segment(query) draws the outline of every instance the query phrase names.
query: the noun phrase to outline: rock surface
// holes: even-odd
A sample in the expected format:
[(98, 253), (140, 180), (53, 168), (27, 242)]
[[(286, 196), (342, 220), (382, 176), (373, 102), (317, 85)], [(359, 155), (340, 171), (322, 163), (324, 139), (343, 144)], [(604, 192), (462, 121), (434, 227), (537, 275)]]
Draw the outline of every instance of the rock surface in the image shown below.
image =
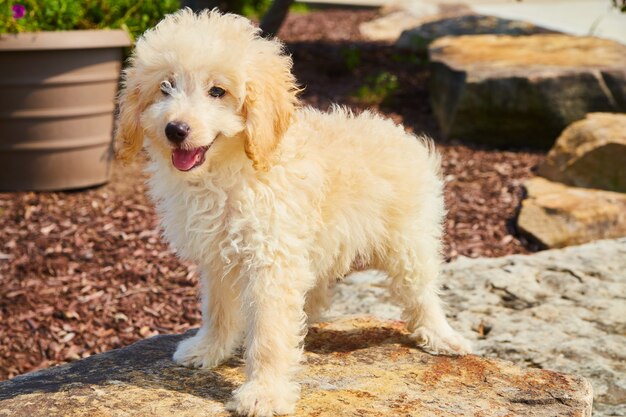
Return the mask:
[(595, 188), (626, 193), (626, 114), (602, 113), (591, 113), (583, 120), (577, 121), (566, 128), (548, 154), (546, 159), (539, 167), (538, 173), (551, 180), (579, 187)]
[(571, 187), (558, 183), (551, 182), (543, 178), (538, 177), (525, 181), (524, 186), (527, 192), (527, 198), (521, 202), (521, 208), (517, 221), (517, 226), (520, 231), (545, 247), (552, 248), (558, 248), (580, 244), (602, 239), (626, 237), (626, 194), (583, 188)]
[[(392, 42), (396, 41), (404, 30), (417, 26), (425, 20), (425, 18), (414, 15), (405, 11), (395, 11), (359, 25), (359, 31), (363, 37), (371, 41), (385, 41)], [(435, 14), (437, 13), (434, 9), (431, 13)]]
[[(302, 382), (302, 398), (298, 405), (297, 416), (466, 416), (470, 415), (493, 416), (515, 415), (534, 416), (591, 416), (592, 391), (589, 383), (583, 378), (537, 369), (523, 369), (506, 362), (469, 355), (461, 358), (431, 356), (413, 348), (400, 322), (382, 322), (373, 318), (362, 317), (321, 324), (311, 329), (306, 342), (306, 364), (299, 377)], [(66, 365), (18, 377), (0, 384), (0, 416), (28, 417), (47, 416), (207, 416), (228, 416), (223, 407), (234, 388), (243, 382), (242, 363), (237, 358), (213, 370), (191, 370), (176, 365), (169, 359), (181, 336), (157, 336), (123, 349), (98, 355)]]
[(417, 52), (425, 52), (430, 44), (435, 40), (447, 36), (476, 35), (487, 34), (496, 34), (517, 36), (524, 35), (529, 35), (541, 33), (554, 33), (554, 31), (531, 24), (527, 22), (506, 19), (497, 17), (474, 14), (461, 15), (463, 16), (450, 17), (426, 22), (402, 32), (395, 45), (400, 48), (413, 50)]
[(471, 13), (471, 9), (466, 4), (456, 4), (420, 2), (411, 1), (405, 4), (392, 5), (383, 11), (383, 15), (373, 20), (362, 23), (359, 27), (360, 33), (367, 39), (373, 41), (395, 42), (400, 36), (404, 30), (413, 28), (425, 22), (436, 20), (446, 17), (457, 16)]
[(547, 34), (543, 35), (519, 36), (480, 35), (441, 38), (430, 45), (429, 53), (432, 64), (431, 91), (432, 107), (443, 133), (448, 136), (464, 138), (491, 145), (549, 148), (567, 125), (591, 112), (626, 112), (626, 46), (616, 42), (590, 37), (576, 37), (565, 35)]
[[(518, 365), (551, 369), (582, 375), (589, 379), (594, 389), (594, 416), (602, 417), (626, 415), (626, 291), (626, 239), (600, 241), (564, 249), (546, 251), (527, 256), (520, 255), (489, 259), (461, 258), (445, 267), (442, 278), (444, 285), (442, 294), (447, 306), (452, 325), (473, 341), (475, 351), (481, 355), (515, 361)], [(348, 277), (346, 284), (340, 284), (329, 316), (358, 313), (372, 314), (391, 319), (400, 318), (400, 309), (392, 303), (384, 286), (384, 275), (373, 273), (360, 273)]]

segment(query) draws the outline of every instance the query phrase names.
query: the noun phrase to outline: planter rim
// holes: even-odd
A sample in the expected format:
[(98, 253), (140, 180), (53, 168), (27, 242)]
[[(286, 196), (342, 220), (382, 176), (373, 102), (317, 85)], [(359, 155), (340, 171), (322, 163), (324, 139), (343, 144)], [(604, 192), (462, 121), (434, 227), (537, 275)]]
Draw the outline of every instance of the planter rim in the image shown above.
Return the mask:
[(99, 30), (81, 30), (59, 31), (26, 32), (14, 34), (4, 34), (0, 35), (0, 51), (51, 50), (90, 49), (107, 48), (126, 47), (132, 44), (131, 40), (126, 31), (119, 29), (103, 29)]

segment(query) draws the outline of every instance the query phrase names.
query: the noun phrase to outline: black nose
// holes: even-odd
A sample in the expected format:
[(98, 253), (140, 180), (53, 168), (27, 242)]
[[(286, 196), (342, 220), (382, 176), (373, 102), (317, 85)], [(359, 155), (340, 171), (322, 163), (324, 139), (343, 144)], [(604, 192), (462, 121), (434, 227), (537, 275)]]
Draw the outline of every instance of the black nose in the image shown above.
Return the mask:
[(186, 123), (180, 122), (171, 122), (166, 125), (165, 130), (166, 137), (173, 143), (179, 144), (185, 140), (189, 134), (190, 128)]

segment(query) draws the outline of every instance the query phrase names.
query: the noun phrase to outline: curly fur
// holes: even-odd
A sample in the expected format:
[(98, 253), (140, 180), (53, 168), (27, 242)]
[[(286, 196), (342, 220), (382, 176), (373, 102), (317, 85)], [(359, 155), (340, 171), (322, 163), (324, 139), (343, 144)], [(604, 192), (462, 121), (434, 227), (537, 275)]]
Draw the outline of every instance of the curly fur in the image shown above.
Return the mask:
[[(369, 111), (356, 115), (338, 106), (325, 113), (298, 104), (290, 60), (279, 41), (263, 39), (247, 19), (214, 11), (196, 15), (187, 9), (167, 17), (140, 39), (125, 73), (117, 132), (118, 155), (129, 161), (144, 145), (148, 153), (151, 195), (156, 204), (165, 237), (181, 257), (197, 262), (201, 271), (203, 324), (196, 335), (179, 344), (173, 360), (188, 366), (215, 367), (228, 358), (239, 344), (244, 342), (247, 380), (235, 393), (230, 408), (247, 417), (292, 413), (300, 392), (295, 379), (306, 325), (328, 305), (331, 285), (349, 272), (355, 262), (388, 272), (390, 291), (404, 308), (406, 322), (417, 343), (431, 353), (456, 354), (469, 352), (468, 343), (451, 329), (445, 318), (437, 292), (444, 210), (438, 156), (428, 139), (407, 134), (402, 127)], [(187, 172), (178, 171), (172, 164), (172, 146), (163, 132), (167, 122), (184, 120), (190, 127), (190, 135), (180, 146), (187, 149), (208, 147), (205, 162)], [(206, 91), (215, 84), (227, 90), (222, 98), (208, 97)], [(171, 80), (176, 87), (166, 96), (158, 88), (163, 80)]]

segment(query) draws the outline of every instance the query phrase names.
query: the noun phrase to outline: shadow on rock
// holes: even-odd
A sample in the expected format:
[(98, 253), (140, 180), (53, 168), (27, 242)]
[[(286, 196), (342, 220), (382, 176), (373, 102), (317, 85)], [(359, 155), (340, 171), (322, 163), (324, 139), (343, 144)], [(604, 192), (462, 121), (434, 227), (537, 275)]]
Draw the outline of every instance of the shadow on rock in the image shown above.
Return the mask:
[(408, 334), (403, 329), (403, 324), (398, 322), (392, 327), (360, 327), (355, 329), (345, 330), (327, 329), (323, 327), (314, 327), (310, 328), (305, 341), (305, 350), (311, 352), (320, 354), (332, 352), (350, 352), (375, 346), (387, 344), (399, 344), (405, 347), (416, 348), (415, 343), (411, 341)]
[[(176, 346), (182, 339), (192, 336), (196, 331), (192, 330), (183, 335), (171, 335), (157, 336), (137, 343), (123, 349), (118, 349), (54, 368), (22, 375), (3, 383), (0, 387), (0, 401), (23, 395), (41, 392), (59, 392), (79, 388), (82, 384), (90, 386), (119, 385), (131, 385), (148, 389), (161, 389), (182, 392), (202, 398), (210, 398), (224, 403), (229, 399), (235, 386), (217, 373), (210, 370), (192, 369), (177, 365), (171, 359)], [(235, 358), (221, 366), (226, 367), (237, 367), (241, 363)]]

